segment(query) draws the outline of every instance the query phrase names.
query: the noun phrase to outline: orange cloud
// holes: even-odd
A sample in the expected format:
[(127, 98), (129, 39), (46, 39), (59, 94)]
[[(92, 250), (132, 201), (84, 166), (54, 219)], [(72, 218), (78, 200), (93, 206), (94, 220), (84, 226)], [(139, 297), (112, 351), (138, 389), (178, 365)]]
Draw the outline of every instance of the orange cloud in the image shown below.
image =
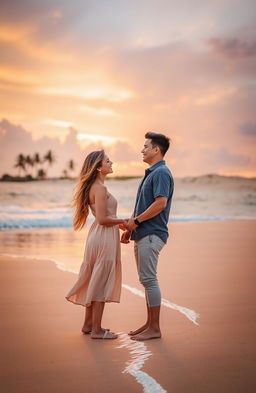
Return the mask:
[[(198, 8), (188, 3), (185, 15), (182, 1), (174, 5), (165, 1), (165, 8), (145, 1), (123, 5), (115, 3), (115, 12), (110, 8), (98, 7), (95, 2), (70, 2), (64, 0), (56, 6), (42, 0), (32, 3), (25, 0), (20, 3), (3, 0), (0, 5), (0, 49), (1, 53), (0, 82), (1, 117), (7, 117), (11, 125), (21, 120), (24, 130), (28, 130), (32, 140), (31, 150), (38, 146), (33, 144), (43, 140), (51, 144), (62, 155), (60, 146), (65, 146), (65, 153), (70, 154), (65, 140), (71, 138), (69, 127), (77, 129), (79, 135), (101, 136), (102, 141), (112, 140), (107, 147), (123, 171), (141, 171), (140, 152), (146, 131), (153, 130), (168, 134), (174, 141), (167, 159), (177, 175), (197, 174), (222, 171), (252, 173), (256, 163), (252, 140), (254, 134), (255, 114), (255, 41), (251, 25), (242, 5), (230, 14), (230, 2), (215, 3), (198, 0)], [(84, 155), (84, 150), (101, 145), (94, 138), (86, 148), (73, 134), (71, 153)], [(231, 16), (224, 23), (221, 16), (226, 13)], [(254, 10), (254, 2), (249, 2), (246, 9)], [(151, 23), (158, 19), (157, 29)], [(217, 37), (217, 41), (209, 41), (209, 37)], [(246, 30), (247, 38), (240, 32)], [(241, 125), (246, 125), (241, 133)]]
[(233, 87), (224, 87), (216, 88), (216, 87), (212, 89), (204, 96), (199, 97), (194, 100), (195, 104), (200, 106), (203, 105), (209, 105), (213, 104), (218, 103), (232, 95), (237, 92), (237, 88)]
[(49, 95), (57, 95), (66, 96), (80, 98), (88, 100), (102, 100), (112, 102), (120, 102), (129, 99), (134, 95), (130, 91), (110, 86), (105, 86), (105, 87), (101, 85), (97, 86), (87, 86), (77, 88), (69, 87), (40, 87), (38, 90), (39, 93)]

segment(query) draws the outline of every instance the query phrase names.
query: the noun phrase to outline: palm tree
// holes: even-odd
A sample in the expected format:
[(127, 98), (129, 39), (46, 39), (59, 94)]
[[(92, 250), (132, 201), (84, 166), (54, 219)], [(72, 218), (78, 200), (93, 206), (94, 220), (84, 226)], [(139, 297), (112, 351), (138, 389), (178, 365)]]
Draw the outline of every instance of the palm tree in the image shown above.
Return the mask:
[(51, 166), (56, 160), (56, 159), (51, 150), (50, 150), (45, 154), (44, 159), (45, 160), (43, 161), (48, 162), (48, 166)]
[(37, 167), (38, 165), (39, 167), (42, 163), (39, 153), (36, 152), (33, 157), (34, 166), (35, 166), (37, 172), (38, 172)]
[(41, 159), (39, 153), (36, 152), (34, 155), (33, 159), (35, 164), (41, 164)]
[(26, 159), (24, 155), (20, 153), (16, 158), (16, 162), (14, 166), (16, 169), (17, 167), (19, 172), (18, 174), (20, 177), (20, 172), (22, 169), (25, 173), (27, 172), (26, 167)]
[(44, 169), (39, 169), (37, 173), (37, 178), (41, 179), (45, 179), (46, 177), (46, 173)]
[(70, 159), (68, 162), (68, 171), (69, 169), (72, 173), (75, 169), (75, 164), (73, 159)]
[(63, 174), (63, 176), (66, 180), (68, 177), (68, 172), (65, 168), (62, 172)]
[(50, 150), (45, 154), (44, 158), (44, 162), (48, 162), (48, 169), (56, 160), (56, 159), (51, 150)]
[[(32, 170), (33, 172), (34, 162), (34, 161), (32, 157), (29, 156), (31, 155), (27, 155), (25, 158), (25, 164), (26, 164), (32, 168)], [(32, 175), (32, 174), (31, 172), (31, 177)]]

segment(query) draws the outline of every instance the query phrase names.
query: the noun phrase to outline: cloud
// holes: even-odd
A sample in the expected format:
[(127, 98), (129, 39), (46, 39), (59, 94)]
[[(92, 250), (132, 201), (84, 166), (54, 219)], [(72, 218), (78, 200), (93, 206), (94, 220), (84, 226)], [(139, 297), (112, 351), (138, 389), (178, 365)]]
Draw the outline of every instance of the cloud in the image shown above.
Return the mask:
[(121, 141), (117, 141), (113, 146), (111, 150), (110, 149), (110, 153), (114, 160), (121, 162), (138, 161), (140, 161), (141, 157), (139, 153), (140, 149), (139, 148), (135, 150), (126, 142)]
[(118, 113), (111, 109), (102, 107), (100, 108), (96, 108), (91, 106), (86, 105), (80, 106), (79, 110), (93, 116), (108, 117), (118, 116)]
[(223, 168), (236, 167), (244, 166), (250, 163), (251, 159), (247, 155), (231, 152), (225, 147), (222, 147), (218, 149), (202, 149), (202, 153), (205, 161), (207, 163), (215, 164), (215, 168), (216, 167), (218, 166)]
[(92, 143), (105, 145), (103, 146), (110, 146), (114, 144), (116, 140), (116, 138), (111, 137), (97, 134), (79, 133), (78, 132), (77, 139), (81, 141), (84, 146), (87, 146), (91, 144)]
[(44, 124), (52, 126), (57, 127), (63, 128), (68, 127), (68, 128), (73, 127), (73, 124), (69, 122), (59, 120), (51, 119), (47, 119), (43, 121)]
[(240, 125), (240, 130), (243, 135), (250, 136), (256, 136), (256, 123), (248, 122), (247, 122)]
[[(234, 171), (251, 165), (253, 171), (253, 153), (249, 138), (243, 137), (254, 132), (248, 129), (237, 131), (237, 125), (244, 125), (250, 118), (254, 123), (255, 109), (255, 41), (254, 37), (255, 1), (246, 0), (246, 8), (241, 1), (217, 0), (213, 2), (180, 0), (179, 2), (144, 0), (125, 3), (118, 0), (78, 0), (74, 2), (67, 0), (10, 1), (2, 0), (0, 4), (0, 50), (3, 59), (0, 66), (1, 108), (0, 119), (6, 117), (14, 128), (16, 122), (21, 121), (24, 133), (18, 134), (18, 129), (12, 134), (8, 128), (10, 158), (7, 153), (3, 153), (6, 160), (11, 162), (19, 147), (12, 147), (17, 136), (21, 138), (20, 149), (25, 151), (52, 148), (58, 156), (58, 161), (52, 170), (59, 174), (66, 160), (72, 158), (82, 160), (88, 149), (95, 149), (104, 145), (113, 161), (123, 161), (127, 171), (140, 161), (140, 151), (146, 131), (151, 129), (166, 133), (177, 142), (171, 152), (178, 175), (217, 171), (229, 163)], [(99, 137), (98, 141), (91, 139), (89, 144), (82, 144), (77, 134), (88, 134)], [(209, 164), (201, 149), (200, 144), (211, 146)], [(227, 152), (217, 153), (223, 145)], [(245, 164), (246, 157), (251, 157), (251, 163)], [(113, 138), (107, 147), (106, 138)], [(78, 130), (68, 130), (70, 124)], [(67, 145), (67, 134), (71, 145)]]
[[(0, 151), (1, 159), (0, 174), (6, 173), (15, 173), (13, 166), (17, 155), (21, 153), (25, 155), (32, 155), (37, 151), (42, 157), (48, 150), (52, 150), (57, 162), (49, 170), (49, 176), (60, 176), (68, 161), (73, 158), (78, 172), (86, 155), (92, 151), (104, 148), (106, 152), (114, 162), (119, 162), (128, 163), (133, 161), (133, 169), (142, 173), (140, 159), (140, 155), (134, 151), (127, 141), (121, 141), (116, 138), (106, 137), (98, 135), (85, 135), (88, 140), (84, 147), (80, 145), (78, 136), (81, 135), (76, 129), (70, 127), (69, 132), (62, 144), (58, 138), (52, 138), (45, 136), (33, 141), (32, 134), (20, 125), (15, 125), (4, 118), (0, 123)], [(128, 173), (126, 167), (126, 174), (130, 175), (128, 166)]]
[(254, 57), (256, 54), (256, 39), (250, 39), (244, 40), (240, 38), (212, 38), (207, 41), (214, 51), (222, 56), (233, 59), (235, 58)]
[(69, 88), (43, 87), (39, 89), (39, 93), (48, 95), (65, 96), (69, 97), (80, 98), (88, 100), (104, 100), (112, 102), (120, 102), (131, 98), (133, 94), (128, 90), (107, 86), (105, 87), (101, 85), (97, 86), (94, 85), (90, 86), (85, 86), (81, 88)]
[(188, 173), (193, 176), (194, 176), (212, 173), (225, 174), (238, 174), (248, 176), (252, 176), (254, 172), (252, 170), (256, 160), (245, 153), (243, 154), (226, 147), (226, 146), (219, 147), (211, 146), (200, 147), (194, 149), (186, 147), (186, 150), (181, 147), (176, 149), (173, 153), (173, 161), (169, 162), (175, 176), (184, 176)]
[[(16, 145), (25, 144), (25, 145), (30, 143), (31, 141), (31, 136), (23, 127), (19, 125), (15, 125), (11, 123), (8, 120), (4, 119), (0, 122), (0, 131), (1, 145), (2, 149), (6, 148), (7, 149), (13, 146), (14, 141)], [(5, 144), (3, 147), (3, 143)]]
[(217, 103), (222, 102), (227, 98), (228, 98), (237, 92), (237, 89), (233, 87), (226, 87), (222, 88), (218, 88), (214, 89), (216, 91), (211, 91), (206, 94), (207, 95), (197, 97), (194, 101), (196, 105), (202, 106), (207, 105), (211, 105)]
[(6, 172), (11, 173), (15, 173), (13, 166), (17, 155), (21, 153), (25, 155), (32, 155), (37, 152), (42, 156), (49, 150), (52, 150), (57, 160), (56, 164), (49, 170), (49, 174), (52, 176), (60, 175), (69, 159), (74, 159), (76, 162), (81, 161), (83, 154), (78, 144), (76, 137), (76, 131), (70, 129), (69, 133), (64, 142), (62, 144), (58, 138), (43, 137), (33, 141), (32, 134), (21, 126), (12, 123), (5, 119), (0, 122), (0, 149), (1, 159), (0, 170), (1, 174)]
[(183, 0), (174, 3), (167, 0), (154, 1), (150, 0), (132, 1), (127, 2), (116, 0), (101, 0), (100, 2), (87, 0), (78, 0), (74, 2), (67, 0), (39, 0), (35, 1), (23, 0), (21, 4), (20, 0), (0, 0), (0, 22), (19, 27), (23, 25), (33, 27), (33, 38), (40, 44), (45, 40), (48, 44), (64, 42), (69, 48), (76, 47), (84, 48), (89, 46), (96, 51), (100, 47), (131, 48), (139, 48), (160, 47), (171, 43), (184, 41), (196, 43), (208, 36), (218, 36), (223, 29), (227, 33), (239, 28), (249, 22), (253, 22), (254, 0), (246, 0), (246, 8), (242, 2), (234, 2), (229, 0), (209, 2), (202, 0), (194, 0), (190, 2)]

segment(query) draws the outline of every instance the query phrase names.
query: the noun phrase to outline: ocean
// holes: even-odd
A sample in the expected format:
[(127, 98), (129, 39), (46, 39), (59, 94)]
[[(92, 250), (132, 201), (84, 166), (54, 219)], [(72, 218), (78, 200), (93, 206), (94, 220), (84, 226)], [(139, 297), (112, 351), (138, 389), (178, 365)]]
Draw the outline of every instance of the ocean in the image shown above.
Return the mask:
[[(207, 175), (199, 177), (189, 177), (175, 180), (175, 188), (170, 218), (170, 222), (187, 222), (215, 220), (248, 219), (256, 219), (256, 178), (251, 179), (235, 177), (227, 177), (215, 175)], [(72, 214), (71, 201), (76, 182), (72, 180), (49, 180), (24, 183), (6, 182), (0, 182), (0, 231), (16, 229), (63, 228), (72, 228)], [(136, 192), (140, 179), (119, 180), (111, 179), (106, 182), (109, 191), (118, 199), (118, 216), (123, 217), (129, 217), (134, 207)], [(90, 217), (89, 222), (93, 219)]]
[[(74, 180), (49, 180), (24, 183), (6, 182), (0, 182), (0, 255), (27, 257), (35, 259), (52, 260), (60, 269), (77, 273), (82, 260), (87, 233), (93, 218), (89, 217), (86, 227), (81, 232), (74, 232), (72, 228), (72, 210), (71, 205), (72, 197), (76, 183)], [(175, 188), (170, 217), (170, 238), (172, 233), (171, 226), (172, 222), (187, 223), (220, 220), (241, 220), (256, 219), (256, 178), (251, 179), (235, 177), (227, 177), (215, 175), (207, 175), (199, 177), (189, 177), (175, 180)], [(111, 179), (106, 181), (107, 189), (118, 199), (118, 217), (128, 217), (133, 210), (137, 189), (140, 179), (119, 180)], [(131, 246), (131, 244), (122, 248), (122, 253), (124, 257), (126, 248)]]

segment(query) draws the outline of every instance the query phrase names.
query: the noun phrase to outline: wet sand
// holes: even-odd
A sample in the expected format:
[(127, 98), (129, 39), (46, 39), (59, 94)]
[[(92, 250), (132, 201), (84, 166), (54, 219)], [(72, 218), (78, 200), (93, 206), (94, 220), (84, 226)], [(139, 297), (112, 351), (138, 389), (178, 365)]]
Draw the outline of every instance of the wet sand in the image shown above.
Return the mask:
[[(255, 294), (255, 247), (256, 221), (228, 221), (203, 223), (171, 224), (171, 235), (167, 246), (162, 251), (158, 271), (163, 297), (171, 302), (191, 309), (200, 314), (199, 327), (177, 311), (162, 306), (161, 320), (163, 339), (146, 341), (145, 346), (152, 353), (141, 369), (157, 381), (165, 391), (179, 393), (230, 393), (247, 393), (255, 391), (255, 347), (254, 336), (256, 327)], [(127, 348), (117, 348), (122, 340), (91, 340), (89, 336), (80, 335), (84, 309), (66, 301), (64, 297), (76, 279), (75, 274), (59, 271), (52, 262), (16, 258), (0, 257), (1, 281), (1, 386), (4, 393), (31, 392), (57, 393), (84, 392), (88, 393), (143, 392), (143, 388), (132, 375), (122, 373), (131, 357)], [(104, 316), (104, 326), (119, 332), (127, 332), (144, 322), (144, 300), (123, 288), (121, 304), (107, 304)], [(123, 282), (131, 287), (141, 289), (138, 282), (132, 252), (132, 244), (123, 247)]]

